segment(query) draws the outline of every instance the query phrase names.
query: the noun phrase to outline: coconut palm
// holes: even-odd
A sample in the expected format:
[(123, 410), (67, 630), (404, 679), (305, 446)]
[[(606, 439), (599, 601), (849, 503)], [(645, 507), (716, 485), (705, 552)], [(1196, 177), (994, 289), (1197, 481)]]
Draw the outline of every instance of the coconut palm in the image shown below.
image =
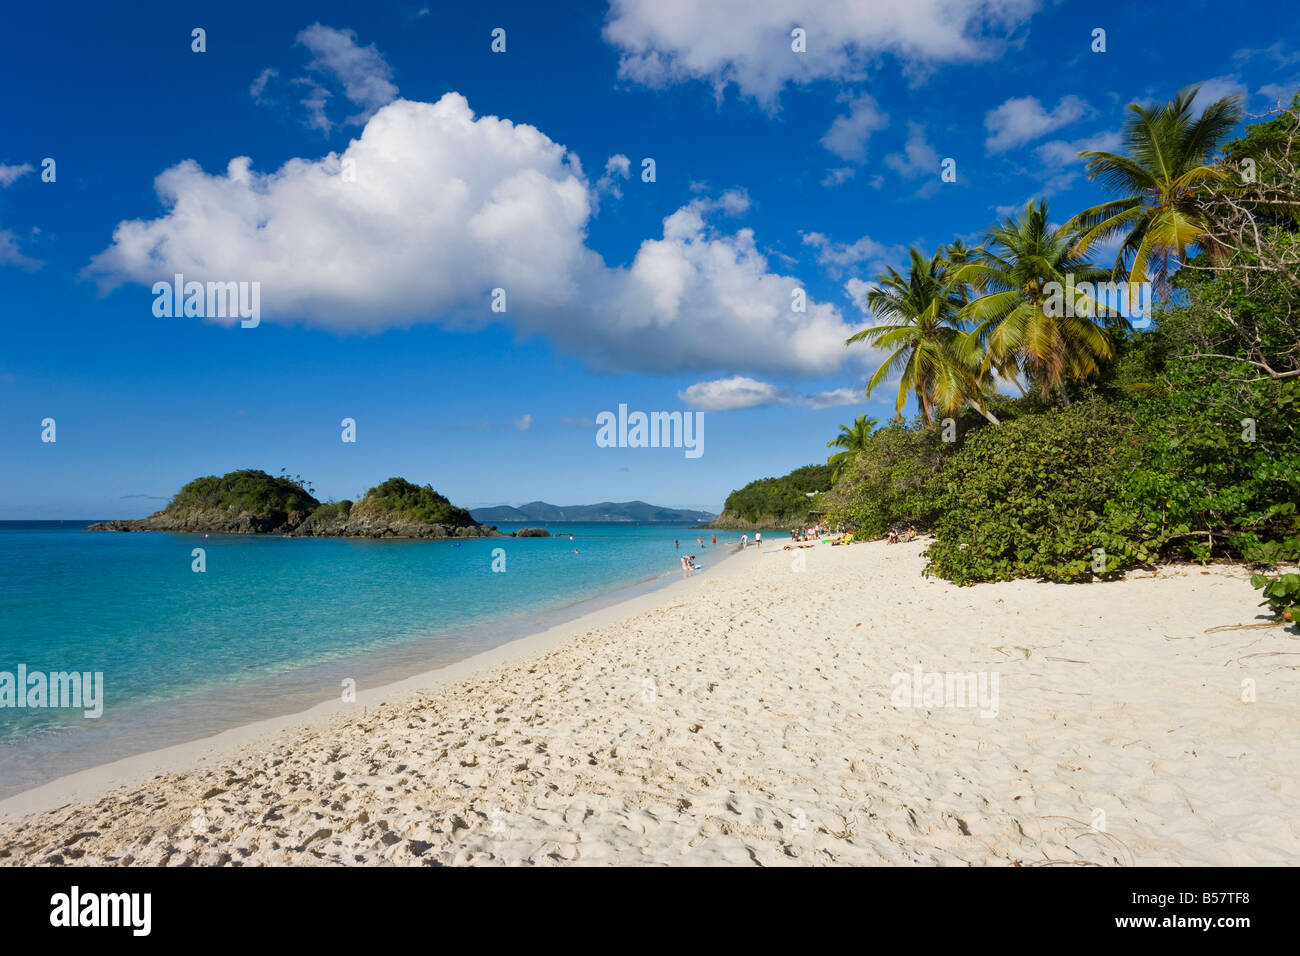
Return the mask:
[(915, 395), (925, 423), (934, 423), (937, 410), (949, 414), (966, 405), (978, 411), (996, 425), (999, 420), (984, 408), (982, 377), (957, 346), (964, 335), (956, 315), (966, 303), (966, 295), (939, 253), (927, 260), (917, 248), (910, 249), (910, 267), (906, 278), (892, 267), (877, 276), (877, 287), (868, 292), (868, 305), (874, 315), (888, 323), (863, 329), (846, 340), (846, 346), (862, 341), (891, 353), (867, 382), (868, 397), (888, 376), (899, 375), (896, 412), (899, 417), (910, 393)]
[(857, 453), (866, 448), (870, 436), (879, 423), (877, 419), (869, 417), (864, 414), (856, 417), (852, 425), (841, 425), (839, 435), (827, 443), (827, 447), (836, 447), (845, 449), (829, 457), (827, 464), (832, 467), (832, 482), (837, 480), (843, 466), (853, 459)]
[(1082, 254), (1098, 241), (1117, 235), (1126, 235), (1111, 271), (1112, 279), (1141, 283), (1154, 280), (1160, 292), (1168, 289), (1172, 259), (1185, 259), (1187, 248), (1205, 236), (1205, 224), (1195, 202), (1203, 186), (1227, 182), (1232, 171), (1212, 161), (1220, 142), (1244, 118), (1238, 94), (1219, 99), (1194, 117), (1192, 105), (1199, 88), (1181, 90), (1172, 102), (1148, 109), (1133, 103), (1123, 129), (1124, 154), (1089, 149), (1078, 154), (1087, 161), (1088, 175), (1120, 197), (1082, 211), (1065, 225), (1080, 232), (1076, 252)]
[(1089, 316), (1100, 312), (1108, 324), (1124, 321), (1088, 295), (1066, 291), (1075, 283), (1106, 281), (1107, 271), (1092, 265), (1075, 252), (1079, 235), (1072, 229), (1050, 225), (1045, 201), (1029, 202), (1021, 215), (1009, 217), (989, 231), (981, 259), (957, 271), (955, 279), (987, 291), (961, 308), (961, 316), (975, 325), (959, 342), (961, 354), (969, 361), (982, 354), (983, 369), (996, 368), (1005, 378), (1023, 368), (1038, 385), (1045, 401), (1056, 388), (1068, 405), (1065, 382), (1096, 374), (1102, 361), (1113, 356), (1113, 345), (1109, 333)]

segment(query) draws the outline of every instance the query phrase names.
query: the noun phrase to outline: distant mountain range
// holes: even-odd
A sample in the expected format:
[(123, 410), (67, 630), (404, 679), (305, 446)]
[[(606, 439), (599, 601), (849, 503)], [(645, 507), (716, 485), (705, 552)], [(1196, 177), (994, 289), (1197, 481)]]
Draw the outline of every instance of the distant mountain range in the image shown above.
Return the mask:
[(515, 507), (507, 505), (469, 509), (473, 518), (482, 523), (535, 521), (540, 522), (570, 521), (575, 522), (709, 522), (716, 516), (710, 512), (660, 507), (642, 501), (620, 502), (605, 502), (589, 505), (556, 506), (542, 501), (535, 501)]

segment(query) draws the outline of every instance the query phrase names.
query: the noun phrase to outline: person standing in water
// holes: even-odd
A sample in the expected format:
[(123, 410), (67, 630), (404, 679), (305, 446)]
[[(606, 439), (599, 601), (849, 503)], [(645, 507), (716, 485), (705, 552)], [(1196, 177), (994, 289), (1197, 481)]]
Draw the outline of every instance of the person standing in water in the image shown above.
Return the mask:
[(712, 536), (712, 544), (716, 546), (716, 534), (715, 532)]
[(742, 549), (747, 549), (748, 543), (748, 534), (743, 534), (741, 539)]
[(675, 544), (674, 542), (675, 549), (679, 549), (680, 545), (679, 544), (679, 540), (675, 540)]
[(755, 542), (756, 546), (761, 546), (762, 541), (761, 532), (756, 531)]

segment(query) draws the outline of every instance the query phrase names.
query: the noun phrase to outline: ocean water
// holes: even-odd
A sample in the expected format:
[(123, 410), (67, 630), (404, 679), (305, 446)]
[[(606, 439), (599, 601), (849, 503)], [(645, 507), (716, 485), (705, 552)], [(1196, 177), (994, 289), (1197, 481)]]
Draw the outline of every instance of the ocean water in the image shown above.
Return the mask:
[[(705, 570), (736, 547), (740, 532), (708, 532), (681, 525), (530, 523), (575, 537), (411, 541), (257, 536), (85, 532), (85, 522), (0, 522), (0, 672), (103, 672), (103, 716), (88, 720), (80, 709), (0, 707), (0, 797), (80, 769), (339, 698), (343, 679), (353, 679), (359, 690), (442, 665), (680, 577), (680, 554), (696, 554)], [(194, 548), (205, 549), (206, 572), (192, 571)]]

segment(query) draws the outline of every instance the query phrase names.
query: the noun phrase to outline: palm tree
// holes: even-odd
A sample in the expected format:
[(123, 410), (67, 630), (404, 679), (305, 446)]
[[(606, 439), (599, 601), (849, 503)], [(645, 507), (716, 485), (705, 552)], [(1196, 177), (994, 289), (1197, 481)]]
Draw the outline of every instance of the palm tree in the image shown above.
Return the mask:
[(987, 291), (962, 308), (961, 315), (975, 324), (960, 343), (962, 355), (969, 360), (981, 353), (983, 369), (996, 368), (1006, 377), (1024, 368), (1039, 385), (1044, 401), (1055, 387), (1067, 405), (1066, 380), (1084, 378), (1097, 372), (1102, 361), (1113, 356), (1113, 345), (1107, 331), (1092, 321), (1087, 313), (1104, 313), (1107, 322), (1122, 321), (1089, 296), (1074, 293), (1070, 309), (1058, 309), (1066, 294), (1053, 298), (1053, 288), (1063, 290), (1076, 282), (1103, 282), (1108, 274), (1076, 255), (1078, 235), (1074, 230), (1049, 224), (1046, 204), (1029, 202), (1021, 215), (1009, 217), (989, 232), (981, 259), (959, 270), (955, 278)]
[(845, 340), (848, 346), (860, 341), (891, 352), (867, 383), (867, 396), (890, 375), (900, 375), (895, 414), (900, 415), (910, 393), (915, 395), (925, 423), (933, 424), (937, 411), (950, 413), (966, 405), (978, 411), (996, 425), (999, 420), (984, 408), (982, 377), (969, 366), (957, 346), (964, 334), (956, 315), (966, 303), (966, 294), (939, 253), (927, 260), (919, 250), (911, 248), (909, 273), (906, 279), (892, 267), (877, 276), (877, 287), (868, 293), (868, 305), (875, 316), (889, 322), (862, 330)]
[(1156, 287), (1162, 292), (1168, 289), (1171, 259), (1185, 259), (1187, 247), (1205, 236), (1205, 223), (1195, 204), (1202, 186), (1227, 182), (1232, 171), (1212, 161), (1220, 141), (1244, 118), (1238, 94), (1220, 98), (1194, 118), (1192, 108), (1198, 87), (1180, 91), (1172, 102), (1149, 109), (1133, 103), (1123, 129), (1124, 154), (1089, 149), (1078, 154), (1087, 160), (1088, 175), (1120, 197), (1082, 211), (1065, 225), (1080, 232), (1075, 252), (1083, 255), (1095, 242), (1114, 235), (1127, 234), (1110, 275), (1115, 282), (1126, 277), (1125, 261), (1131, 259), (1126, 275), (1130, 283), (1150, 282), (1153, 268)]
[(826, 463), (832, 467), (832, 484), (838, 479), (842, 467), (867, 446), (870, 436), (879, 423), (877, 419), (869, 417), (864, 414), (856, 417), (852, 426), (841, 425), (839, 435), (827, 443), (827, 447), (837, 447), (846, 449), (831, 456)]

